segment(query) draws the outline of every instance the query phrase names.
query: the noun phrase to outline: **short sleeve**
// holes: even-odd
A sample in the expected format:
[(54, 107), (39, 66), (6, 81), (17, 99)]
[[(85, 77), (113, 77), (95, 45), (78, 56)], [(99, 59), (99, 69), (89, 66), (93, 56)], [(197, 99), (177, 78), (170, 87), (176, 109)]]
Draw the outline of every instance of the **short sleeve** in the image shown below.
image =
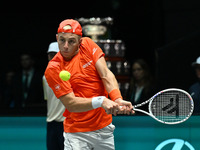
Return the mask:
[(88, 38), (84, 38), (84, 40), (83, 44), (86, 48), (89, 52), (90, 51), (91, 54), (93, 59), (93, 60), (94, 63), (95, 65), (99, 58), (103, 57), (101, 56), (105, 56), (105, 55), (102, 50), (92, 39)]
[(61, 80), (59, 76), (60, 70), (60, 68), (55, 66), (52, 66), (49, 62), (49, 64), (45, 72), (45, 77), (47, 81), (47, 82), (53, 91), (56, 97), (58, 98), (69, 93), (73, 92), (71, 85), (69, 81), (65, 81)]

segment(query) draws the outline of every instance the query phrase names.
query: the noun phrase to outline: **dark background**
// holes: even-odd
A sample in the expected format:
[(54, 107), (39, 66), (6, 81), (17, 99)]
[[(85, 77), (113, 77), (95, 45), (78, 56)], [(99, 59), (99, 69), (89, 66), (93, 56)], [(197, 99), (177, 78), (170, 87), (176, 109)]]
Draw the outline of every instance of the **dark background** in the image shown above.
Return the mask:
[(48, 48), (49, 43), (56, 40), (55, 36), (59, 24), (62, 20), (70, 18), (78, 18), (83, 17), (87, 18), (94, 17), (107, 17), (109, 16), (114, 18), (114, 23), (111, 27), (112, 39), (120, 39), (124, 41), (126, 45), (126, 59), (132, 61), (137, 58), (143, 58), (147, 61), (161, 88), (170, 87), (180, 87), (186, 90), (196, 79), (193, 69), (191, 68), (191, 64), (199, 56), (200, 40), (200, 0), (175, 0), (171, 1), (167, 0), (136, 0), (138, 1), (116, 0), (86, 1), (59, 1), (51, 3), (37, 4), (31, 2), (21, 5), (19, 3), (10, 5), (9, 1), (5, 6), (7, 10), (0, 13), (1, 41), (1, 57), (0, 61), (1, 73), (1, 78), (5, 72), (11, 68), (18, 69), (19, 67), (19, 57), (22, 52), (27, 51), (32, 53), (36, 60), (36, 65), (40, 70), (44, 72), (47, 62), (46, 52)]

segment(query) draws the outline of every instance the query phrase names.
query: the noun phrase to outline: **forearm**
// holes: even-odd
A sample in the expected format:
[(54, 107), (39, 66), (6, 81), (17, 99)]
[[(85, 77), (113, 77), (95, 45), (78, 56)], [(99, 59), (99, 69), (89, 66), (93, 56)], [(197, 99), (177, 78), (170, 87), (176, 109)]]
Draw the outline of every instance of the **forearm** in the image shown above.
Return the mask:
[(73, 93), (69, 93), (69, 94), (62, 96), (59, 98), (63, 104), (69, 112), (83, 112), (88, 111), (94, 109), (92, 106), (92, 98), (88, 98), (76, 97)]
[(109, 69), (105, 75), (107, 76), (103, 76), (102, 79), (104, 86), (109, 94), (110, 99), (114, 101), (117, 99), (123, 99), (121, 95), (121, 93), (119, 89), (118, 83), (113, 73), (112, 73)]

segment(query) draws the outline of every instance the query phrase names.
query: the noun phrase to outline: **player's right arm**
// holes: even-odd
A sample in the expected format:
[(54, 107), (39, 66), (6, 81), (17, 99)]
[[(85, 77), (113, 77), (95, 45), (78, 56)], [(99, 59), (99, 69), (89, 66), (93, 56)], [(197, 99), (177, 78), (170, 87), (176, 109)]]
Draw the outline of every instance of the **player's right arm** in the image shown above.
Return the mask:
[[(92, 98), (88, 98), (76, 97), (73, 92), (70, 93), (60, 97), (59, 99), (60, 99), (63, 104), (69, 112), (83, 112), (88, 111), (94, 109), (92, 105)], [(121, 109), (120, 108), (118, 104), (112, 101), (111, 101), (105, 97), (101, 106), (101, 107), (105, 109), (108, 114), (112, 114), (116, 115), (117, 114), (117, 110)]]
[[(119, 104), (124, 109), (118, 109), (121, 110), (117, 113), (120, 114), (127, 114), (134, 113), (132, 104), (131, 103), (131, 102), (123, 100), (120, 92), (119, 89), (117, 81), (114, 75), (108, 68), (104, 57), (100, 57), (102, 58), (99, 58), (95, 65), (95, 66), (104, 85), (104, 86), (109, 94), (110, 98), (115, 102)], [(117, 93), (112, 93), (115, 91), (117, 91)]]
[(72, 91), (71, 93), (69, 93), (60, 97), (59, 98), (63, 104), (69, 112), (81, 112), (88, 111), (93, 109), (92, 104), (92, 98), (86, 98), (76, 97)]

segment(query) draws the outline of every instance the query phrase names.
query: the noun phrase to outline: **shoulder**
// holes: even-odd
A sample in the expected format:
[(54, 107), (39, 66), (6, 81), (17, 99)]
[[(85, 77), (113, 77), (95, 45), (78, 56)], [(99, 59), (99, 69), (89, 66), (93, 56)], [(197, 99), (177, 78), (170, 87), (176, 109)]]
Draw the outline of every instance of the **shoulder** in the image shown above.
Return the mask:
[(48, 69), (56, 68), (60, 68), (60, 66), (63, 61), (63, 59), (59, 51), (54, 57), (53, 59), (49, 61), (47, 68)]
[(84, 44), (87, 43), (85, 44), (92, 42), (94, 42), (91, 38), (87, 37), (82, 37), (82, 43), (80, 44)]
[(45, 83), (46, 81), (45, 75), (43, 75), (42, 79)]
[(82, 40), (81, 45), (80, 43), (80, 47), (81, 47), (86, 50), (92, 52), (93, 55), (96, 51), (102, 52), (101, 48), (91, 39), (88, 37), (83, 37)]
[(97, 44), (93, 41), (93, 40), (88, 37), (82, 37), (82, 39), (81, 46), (85, 48), (87, 48), (92, 47), (90, 48), (95, 47), (93, 46)]

